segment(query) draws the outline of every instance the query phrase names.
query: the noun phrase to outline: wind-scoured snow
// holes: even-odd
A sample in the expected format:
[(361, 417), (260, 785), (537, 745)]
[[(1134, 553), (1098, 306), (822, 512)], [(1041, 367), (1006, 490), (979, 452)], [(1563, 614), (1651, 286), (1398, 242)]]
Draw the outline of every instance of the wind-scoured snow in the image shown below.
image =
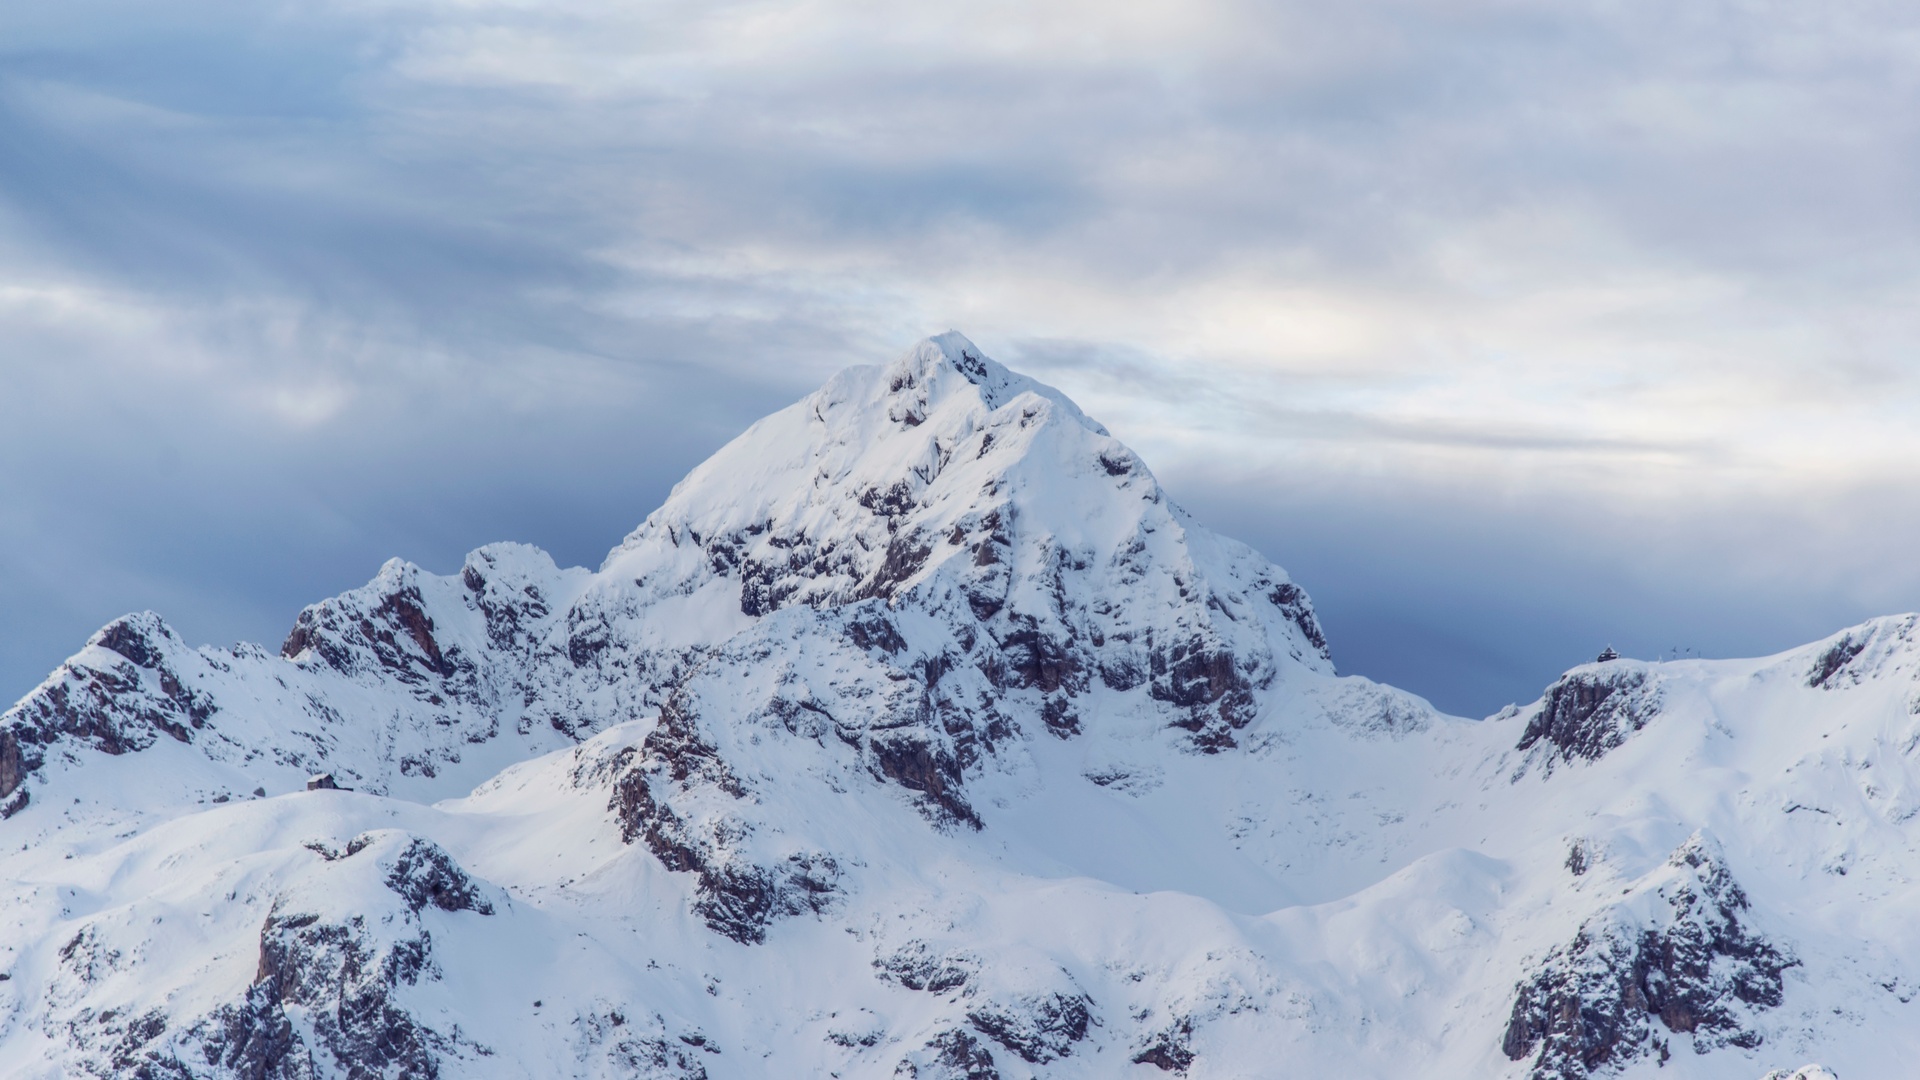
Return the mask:
[(1056, 391), (1011, 372), (951, 333), (922, 342), (888, 366), (852, 368), (719, 450), (593, 570), (559, 568), (536, 548), (492, 544), (445, 577), (392, 561), (366, 586), (306, 609), (280, 648), (193, 649), (150, 612), (115, 620), (0, 720), (0, 1072), (26, 1077), (1091, 1077), (1690, 1077), (1736, 1080), (1895, 1076), (1920, 1048), (1915, 819), (1920, 817), (1920, 619), (1883, 618), (1769, 659), (1580, 664), (1528, 705), (1478, 722), (1440, 715), (1410, 693), (1336, 673), (1308, 597), (1274, 564), (1188, 518), (1135, 455)]

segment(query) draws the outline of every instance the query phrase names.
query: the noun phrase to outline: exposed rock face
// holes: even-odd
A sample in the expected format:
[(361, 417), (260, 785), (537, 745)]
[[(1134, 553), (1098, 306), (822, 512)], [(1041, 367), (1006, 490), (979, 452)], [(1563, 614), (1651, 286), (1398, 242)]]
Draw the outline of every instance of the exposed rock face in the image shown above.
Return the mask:
[(23, 748), (19, 730), (11, 727), (0, 729), (0, 790), (6, 793), (0, 796), (0, 820), (8, 819), (24, 808), (30, 799), (30, 793), (23, 785), (31, 771), (39, 766), (42, 759)]
[(83, 651), (60, 668), (38, 688), (0, 718), (0, 799), (13, 798), (27, 778), (43, 765), (47, 746), (57, 740), (67, 740), (113, 756), (144, 749), (163, 735), (181, 742), (191, 741), (215, 710), (210, 698), (182, 676), (182, 659), (195, 655), (156, 614), (145, 612), (117, 619), (95, 634)]
[(876, 974), (883, 980), (912, 990), (943, 994), (966, 988), (980, 968), (979, 958), (961, 954), (944, 954), (936, 951), (925, 941), (915, 940), (873, 961)]
[(280, 651), (290, 659), (310, 652), (330, 667), (349, 675), (378, 674), (409, 683), (423, 683), (435, 676), (443, 678), (453, 673), (457, 665), (443, 652), (436, 637), (434, 620), (426, 613), (418, 585), (408, 584), (389, 592), (369, 611), (356, 611), (341, 601), (328, 601), (302, 611)]
[(1166, 1072), (1183, 1073), (1194, 1063), (1195, 1055), (1191, 1048), (1192, 1020), (1184, 1018), (1155, 1034), (1144, 1047), (1130, 1059), (1137, 1064), (1150, 1064)]
[(1812, 688), (1826, 688), (1834, 678), (1864, 651), (1867, 642), (1847, 636), (1836, 642), (1819, 656), (1808, 676), (1807, 685)]
[(1627, 898), (1582, 925), (1574, 940), (1550, 954), (1537, 972), (1519, 986), (1502, 1045), (1511, 1060), (1534, 1059), (1528, 1074), (1532, 1080), (1580, 1080), (1650, 1055), (1667, 1058), (1673, 1035), (1688, 1034), (1698, 1054), (1721, 1046), (1756, 1047), (1762, 1038), (1749, 1022), (1755, 1012), (1782, 1004), (1782, 973), (1797, 961), (1742, 923), (1749, 903), (1710, 836), (1697, 834), (1673, 853), (1665, 866), (1634, 885)]
[[(213, 1078), (237, 1080), (315, 1080), (338, 1075), (360, 1080), (439, 1077), (446, 1057), (475, 1047), (456, 1027), (441, 1031), (414, 1016), (406, 1000), (407, 989), (439, 977), (431, 936), (421, 916), (425, 910), (486, 916), (495, 910), (486, 887), (473, 880), (435, 842), (396, 830), (359, 834), (340, 851), (312, 844), (320, 862), (294, 878), (274, 903), (259, 932), (257, 966), (252, 984), (234, 1000), (201, 1015), (174, 1016), (159, 1007), (138, 1012), (80, 1007), (64, 1023), (75, 1044), (87, 1048), (90, 1073), (114, 1080)], [(82, 1002), (134, 960), (120, 943), (126, 923), (90, 922), (61, 949), (62, 970), (50, 988), (54, 1000)]]
[[(230, 1022), (209, 1032), (208, 1051), (232, 1067), (257, 1054), (253, 1063), (268, 1071), (311, 1060), (297, 1035), (283, 1044), (282, 1033), (293, 1029), (285, 1009), (298, 1005), (312, 1017), (314, 1042), (353, 1076), (407, 1075), (428, 1078), (440, 1076), (440, 1054), (449, 1044), (446, 1038), (417, 1022), (395, 999), (395, 991), (430, 974), (431, 941), (422, 933), (382, 942), (374, 939), (363, 917), (330, 922), (311, 912), (277, 910), (263, 927), (258, 981), (246, 1004), (225, 1016)], [(285, 1055), (275, 1057), (270, 1050), (285, 1045)]]
[[(493, 915), (493, 907), (479, 886), (437, 845), (423, 837), (401, 837), (384, 881), (389, 890), (404, 900), (411, 911), (417, 913), (429, 906), (448, 912), (471, 911), (481, 915)], [(346, 854), (350, 856), (382, 843), (384, 838), (379, 833), (366, 833), (350, 842)]]
[(995, 1066), (992, 1054), (974, 1035), (963, 1029), (954, 1028), (937, 1035), (920, 1050), (900, 1061), (893, 1074), (896, 1080), (1000, 1080), (1001, 1074)]
[[(501, 736), (503, 715), (518, 713), (556, 684), (537, 648), (509, 627), (534, 628), (548, 613), (545, 596), (585, 577), (584, 571), (560, 572), (543, 553), (518, 545), (494, 545), (471, 554), (460, 578), (438, 578), (394, 560), (368, 585), (303, 611), (280, 658), (253, 646), (191, 649), (153, 613), (132, 614), (106, 626), (85, 648), (0, 718), (0, 797), (24, 805), (24, 782), (43, 768), (52, 747), (69, 756), (83, 749), (114, 755), (147, 750), (163, 737), (245, 773), (232, 779), (239, 791), (262, 785), (283, 791), (313, 774), (329, 773), (355, 789), (384, 792), (411, 779), (429, 780), (461, 762), (465, 748)], [(521, 733), (530, 750), (542, 745)], [(385, 728), (387, 738), (366, 737)]]
[(1529, 750), (1540, 744), (1548, 748), (1548, 767), (1555, 760), (1595, 760), (1621, 744), (1657, 714), (1660, 707), (1660, 694), (1645, 665), (1619, 660), (1574, 669), (1548, 688), (1538, 711), (1528, 723), (1516, 749)]
[(1806, 685), (1811, 688), (1833, 690), (1858, 685), (1887, 671), (1911, 667), (1916, 649), (1920, 647), (1920, 618), (1909, 615), (1874, 620), (1840, 635), (1817, 654), (1807, 675)]
[(642, 1080), (708, 1080), (709, 1074), (702, 1056), (719, 1052), (698, 1034), (671, 1035), (664, 1031), (658, 1017), (629, 1016), (630, 1005), (607, 1004), (576, 1018), (574, 1026), (580, 1031), (583, 1042), (595, 1052), (605, 1070), (595, 1070), (591, 1075)]
[[(245, 1001), (221, 1010), (197, 1025), (190, 1033), (205, 1060), (240, 1076), (297, 1077), (325, 1074), (315, 1068), (323, 1054), (351, 1078), (417, 1077), (427, 1080), (440, 1076), (443, 1057), (463, 1045), (459, 1030), (437, 1031), (414, 1016), (402, 1001), (401, 989), (439, 976), (431, 936), (419, 917), (425, 909), (491, 915), (494, 909), (481, 888), (434, 842), (391, 829), (356, 836), (330, 864), (303, 889), (277, 900), (262, 929), (256, 980)], [(297, 1008), (301, 1023), (288, 1015)]]
[(623, 754), (610, 805), (626, 843), (641, 841), (670, 870), (695, 873), (698, 881), (694, 910), (717, 932), (744, 944), (764, 941), (768, 924), (777, 917), (823, 910), (831, 901), (840, 871), (833, 857), (818, 852), (793, 852), (767, 866), (755, 862), (750, 846), (756, 825), (728, 804), (746, 799), (749, 792), (696, 727), (687, 698), (678, 695), (662, 707), (661, 720), (636, 751)]
[[(163, 1059), (155, 1046), (167, 1029), (167, 1018), (160, 1009), (128, 1010), (84, 1006), (74, 1009), (48, 1028), (85, 1052), (83, 1068), (88, 1076), (117, 1079), (144, 1075), (149, 1066)], [(58, 969), (48, 990), (54, 1002), (84, 1001), (87, 993), (128, 970), (133, 958), (96, 923), (88, 923), (57, 949)]]
[(975, 1028), (1031, 1064), (1040, 1064), (1071, 1055), (1074, 1044), (1086, 1038), (1092, 1023), (1091, 1000), (1083, 994), (1051, 992), (982, 1003), (969, 1010), (967, 1016)]
[(945, 997), (964, 1004), (966, 1021), (977, 1031), (1030, 1064), (1042, 1064), (1072, 1055), (1074, 1045), (1086, 1039), (1095, 1024), (1092, 999), (1072, 985), (1064, 972), (1037, 972), (1040, 979), (1063, 987), (1017, 990), (1005, 985), (1004, 971), (994, 987), (983, 986), (979, 978), (983, 964), (982, 958), (960, 951), (943, 951), (923, 940), (913, 939), (873, 960), (874, 973), (884, 982), (909, 990)]

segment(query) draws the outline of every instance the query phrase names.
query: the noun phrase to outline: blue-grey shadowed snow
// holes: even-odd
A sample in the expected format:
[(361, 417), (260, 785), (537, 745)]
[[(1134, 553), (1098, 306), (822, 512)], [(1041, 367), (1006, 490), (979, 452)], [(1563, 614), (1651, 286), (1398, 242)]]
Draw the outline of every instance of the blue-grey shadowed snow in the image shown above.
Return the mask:
[(111, 616), (153, 606), (195, 640), (279, 639), (299, 605), (363, 581), (392, 554), (445, 570), (477, 543), (523, 538), (590, 565), (710, 449), (848, 362), (883, 360), (918, 336), (958, 325), (1002, 359), (1059, 384), (1132, 443), (1201, 518), (1266, 550), (1315, 594), (1343, 668), (1393, 680), (1466, 714), (1529, 698), (1560, 669), (1598, 651), (1754, 653), (1805, 641), (1869, 614), (1920, 607), (1910, 556), (1920, 409), (1915, 363), (1920, 89), (1907, 75), (1914, 12), (1860, 3), (1804, 12), (1729, 4), (1035, 4), (982, 19), (974, 7), (921, 4), (880, 20), (861, 4), (626, 7), (84, 2), (0, 7), (0, 698), (11, 700)]

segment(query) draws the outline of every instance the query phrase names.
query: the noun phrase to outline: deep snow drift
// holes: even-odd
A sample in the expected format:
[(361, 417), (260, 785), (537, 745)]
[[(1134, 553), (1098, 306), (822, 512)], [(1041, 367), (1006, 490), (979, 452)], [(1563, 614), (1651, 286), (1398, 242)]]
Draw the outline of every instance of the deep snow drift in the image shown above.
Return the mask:
[(392, 561), (368, 585), (305, 610), (280, 650), (191, 648), (151, 613), (115, 620), (0, 720), (0, 1072), (31, 1077), (1110, 1077), (1759, 1077), (1892, 1076), (1920, 1053), (1914, 831), (1920, 812), (1920, 638), (1913, 615), (1873, 621), (1802, 649), (1755, 661), (1598, 662), (1573, 668), (1532, 705), (1477, 722), (1444, 716), (1405, 692), (1336, 673), (1307, 596), (1276, 565), (1188, 519), (1135, 455), (1056, 391), (1007, 371), (953, 333), (922, 342), (888, 367), (853, 368), (722, 448), (590, 573), (512, 543), (483, 547), (446, 578)]

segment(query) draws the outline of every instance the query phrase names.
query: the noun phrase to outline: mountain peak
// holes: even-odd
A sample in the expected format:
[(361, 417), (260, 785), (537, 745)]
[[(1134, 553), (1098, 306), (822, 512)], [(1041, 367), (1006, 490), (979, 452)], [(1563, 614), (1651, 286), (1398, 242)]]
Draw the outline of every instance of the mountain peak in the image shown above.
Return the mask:
[[(917, 341), (883, 370), (883, 381), (891, 395), (927, 388), (935, 398), (957, 389), (950, 376), (957, 373), (988, 410), (997, 410), (1026, 392), (1053, 403), (1079, 424), (1099, 434), (1109, 434), (1106, 429), (1086, 415), (1067, 395), (1048, 385), (1009, 368), (990, 358), (961, 332), (952, 330)], [(844, 374), (851, 376), (863, 369), (855, 368)]]
[[(1277, 655), (1318, 670), (1326, 665), (1325, 644), (1304, 593), (1252, 549), (1202, 530), (1168, 500), (1144, 462), (1060, 392), (996, 363), (956, 331), (917, 342), (886, 367), (849, 367), (807, 398), (760, 421), (695, 469), (603, 565), (604, 591), (633, 595), (607, 601), (623, 611), (708, 589), (736, 592), (740, 614), (751, 620), (795, 604), (822, 610), (876, 598), (942, 607), (952, 619), (1072, 655), (1088, 674), (1102, 665), (1091, 652), (1125, 652), (1137, 638), (1146, 651), (1123, 662), (1109, 658), (1110, 685), (1133, 687), (1153, 651), (1177, 646), (1226, 665), (1203, 693), (1178, 695), (1184, 708), (1215, 707), (1230, 686), (1238, 688), (1230, 719), (1192, 720), (1217, 749), (1252, 715), (1248, 686), (1273, 680)], [(1103, 595), (1113, 598), (1098, 615), (1086, 607)], [(1101, 623), (1111, 623), (1120, 636), (1112, 646)]]
[[(1050, 499), (1015, 508), (1063, 533), (1081, 532), (1092, 518), (1136, 516), (1135, 504), (1163, 502), (1158, 484), (1137, 457), (1060, 391), (998, 364), (957, 331), (921, 340), (885, 366), (850, 366), (799, 402), (759, 421), (692, 471), (657, 509), (611, 553), (602, 568), (660, 582), (664, 549), (708, 545), (713, 536), (744, 536), (754, 548), (833, 550), (835, 558), (810, 566), (806, 599), (815, 604), (852, 598), (901, 535), (947, 535), (969, 518), (984, 518), (1024, 490), (1047, 486), (1054, 497), (1073, 491), (1071, 500)], [(669, 573), (677, 582), (707, 572), (697, 563), (683, 563)]]

